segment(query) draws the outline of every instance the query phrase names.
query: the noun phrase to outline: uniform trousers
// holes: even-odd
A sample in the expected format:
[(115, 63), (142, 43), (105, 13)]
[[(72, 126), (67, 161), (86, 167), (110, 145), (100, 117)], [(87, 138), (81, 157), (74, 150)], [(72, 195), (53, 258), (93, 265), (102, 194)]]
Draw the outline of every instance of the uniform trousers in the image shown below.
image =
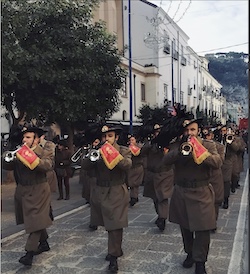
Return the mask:
[(139, 186), (135, 186), (137, 187), (130, 187), (130, 197), (133, 198), (138, 198), (139, 192)]
[(123, 228), (119, 229), (108, 231), (108, 254), (109, 254), (115, 257), (118, 257), (122, 255), (122, 251), (121, 244), (122, 246)]
[(37, 251), (39, 243), (40, 242), (42, 242), (48, 239), (47, 229), (43, 229), (41, 230), (35, 231), (30, 233), (26, 242), (25, 249), (27, 251)]
[(231, 182), (229, 181), (224, 181), (224, 198), (229, 198), (230, 194), (230, 190)]
[(195, 262), (206, 262), (209, 250), (210, 240), (210, 232), (209, 230), (203, 231), (199, 231), (191, 232), (191, 231), (180, 226), (181, 231), (183, 240), (184, 248), (185, 252), (188, 254), (192, 253), (192, 257)]
[(158, 213), (158, 218), (168, 219), (169, 211), (169, 206), (168, 199), (165, 199), (160, 202), (156, 199), (155, 201), (154, 199), (154, 204), (157, 215)]

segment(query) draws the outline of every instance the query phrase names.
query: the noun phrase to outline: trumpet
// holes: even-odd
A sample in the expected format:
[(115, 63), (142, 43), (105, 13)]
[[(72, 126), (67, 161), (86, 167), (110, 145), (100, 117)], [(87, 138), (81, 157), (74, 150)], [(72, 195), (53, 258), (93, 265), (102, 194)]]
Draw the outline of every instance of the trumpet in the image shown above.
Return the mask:
[(9, 163), (10, 162), (11, 162), (15, 159), (16, 153), (23, 147), (21, 146), (19, 147), (15, 150), (13, 151), (6, 151), (5, 154), (4, 158), (5, 162)]
[(192, 152), (193, 148), (191, 144), (187, 142), (183, 142), (185, 143), (181, 144), (181, 148), (180, 148), (182, 155), (186, 156), (187, 155), (188, 155)]
[(100, 157), (100, 150), (98, 149), (91, 149), (85, 156), (85, 158), (89, 158), (91, 160), (89, 161), (95, 162), (100, 159), (101, 155)]
[(234, 135), (233, 134), (230, 134), (226, 135), (226, 143), (231, 144), (232, 143), (234, 139)]
[(75, 163), (78, 162), (83, 155), (86, 154), (86, 153), (89, 148), (89, 146), (84, 147), (86, 146), (82, 147), (81, 147), (72, 155), (71, 160), (74, 164)]

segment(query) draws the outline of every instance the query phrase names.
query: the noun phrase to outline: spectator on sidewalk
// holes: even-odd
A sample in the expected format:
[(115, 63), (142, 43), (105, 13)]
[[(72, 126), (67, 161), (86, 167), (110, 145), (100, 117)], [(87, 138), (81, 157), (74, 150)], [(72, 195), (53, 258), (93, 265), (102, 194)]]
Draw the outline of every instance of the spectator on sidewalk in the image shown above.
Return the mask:
[(65, 200), (69, 200), (70, 198), (70, 190), (69, 179), (71, 175), (71, 153), (69, 149), (68, 150), (67, 140), (63, 139), (59, 141), (58, 142), (55, 152), (55, 169), (57, 177), (58, 184), (59, 196), (57, 200), (62, 200), (63, 198), (63, 184), (64, 182), (65, 192)]
[[(41, 253), (50, 250), (47, 240), (48, 236), (46, 228), (47, 228), (52, 224), (51, 211), (51, 201), (50, 188), (47, 180), (46, 173), (53, 168), (53, 154), (51, 150), (43, 149), (39, 144), (40, 139), (39, 138), (40, 129), (35, 127), (29, 127), (22, 132), (23, 136), (22, 142), (26, 144), (27, 148), (25, 146), (21, 147), (27, 150), (29, 155), (33, 152), (35, 153), (33, 157), (36, 155), (35, 165), (31, 167), (27, 166), (27, 161), (32, 159), (27, 159), (23, 157), (16, 158), (12, 161), (9, 162), (3, 161), (3, 169), (14, 170), (15, 179), (17, 184), (14, 197), (16, 220), (16, 224), (24, 224), (25, 231), (29, 234), (25, 247), (26, 254), (20, 258), (19, 262), (30, 267), (33, 261), (33, 256)], [(3, 159), (5, 159), (5, 155), (3, 155)]]

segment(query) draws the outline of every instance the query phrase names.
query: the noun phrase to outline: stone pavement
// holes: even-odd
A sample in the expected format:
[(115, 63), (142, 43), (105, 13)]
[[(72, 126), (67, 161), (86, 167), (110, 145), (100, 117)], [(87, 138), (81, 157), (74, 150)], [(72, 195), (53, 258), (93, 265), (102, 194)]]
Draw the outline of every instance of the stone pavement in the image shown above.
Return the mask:
[[(21, 226), (15, 226), (13, 210), (13, 186), (2, 185), (2, 236), (1, 259), (1, 273), (12, 274), (12, 273), (47, 274), (67, 273), (76, 274), (100, 274), (107, 273), (108, 262), (104, 260), (107, 253), (107, 232), (100, 226), (97, 231), (92, 232), (88, 230), (90, 209), (81, 196), (81, 186), (76, 175), (71, 181), (71, 199), (67, 201), (57, 201), (57, 193), (52, 193), (52, 205), (54, 210), (55, 220), (53, 224), (48, 230), (51, 250), (34, 257), (32, 269), (19, 264), (18, 260), (24, 253), (24, 247), (27, 237)], [(165, 232), (160, 232), (154, 223), (156, 216), (152, 200), (142, 196), (142, 187), (141, 187), (139, 203), (129, 209), (129, 227), (124, 229), (123, 250), (125, 255), (118, 259), (119, 274), (194, 274), (194, 267), (185, 270), (181, 264), (185, 257), (180, 231), (178, 225), (167, 222)], [(208, 274), (248, 274), (248, 258), (247, 254), (248, 246), (248, 217), (247, 213), (248, 199), (248, 162), (247, 155), (245, 159), (245, 168), (240, 181), (241, 188), (231, 195), (229, 209), (220, 209), (217, 232), (211, 235), (211, 241), (210, 250), (206, 267)], [(14, 227), (19, 229), (14, 231)]]

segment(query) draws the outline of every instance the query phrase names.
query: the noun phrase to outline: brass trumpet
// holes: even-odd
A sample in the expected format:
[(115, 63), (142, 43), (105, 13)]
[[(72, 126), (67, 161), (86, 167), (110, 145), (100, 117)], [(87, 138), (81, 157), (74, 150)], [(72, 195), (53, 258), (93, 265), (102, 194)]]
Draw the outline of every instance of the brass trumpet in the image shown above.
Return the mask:
[(181, 144), (181, 148), (180, 148), (182, 155), (186, 155), (185, 156), (190, 154), (192, 152), (193, 148), (191, 144), (187, 142), (183, 142), (185, 143)]
[(226, 143), (231, 144), (232, 143), (234, 139), (234, 135), (230, 134), (226, 135)]
[(74, 164), (75, 163), (79, 161), (82, 156), (84, 156), (89, 148), (89, 146), (84, 147), (86, 146), (82, 147), (81, 147), (72, 155), (71, 160)]
[(23, 147), (21, 146), (19, 147), (15, 150), (13, 151), (6, 151), (5, 154), (4, 158), (5, 162), (9, 163), (10, 162), (11, 162), (15, 159), (16, 153)]
[(100, 159), (100, 150), (98, 149), (91, 149), (85, 156), (85, 158), (89, 158), (90, 160), (90, 161), (94, 162)]

